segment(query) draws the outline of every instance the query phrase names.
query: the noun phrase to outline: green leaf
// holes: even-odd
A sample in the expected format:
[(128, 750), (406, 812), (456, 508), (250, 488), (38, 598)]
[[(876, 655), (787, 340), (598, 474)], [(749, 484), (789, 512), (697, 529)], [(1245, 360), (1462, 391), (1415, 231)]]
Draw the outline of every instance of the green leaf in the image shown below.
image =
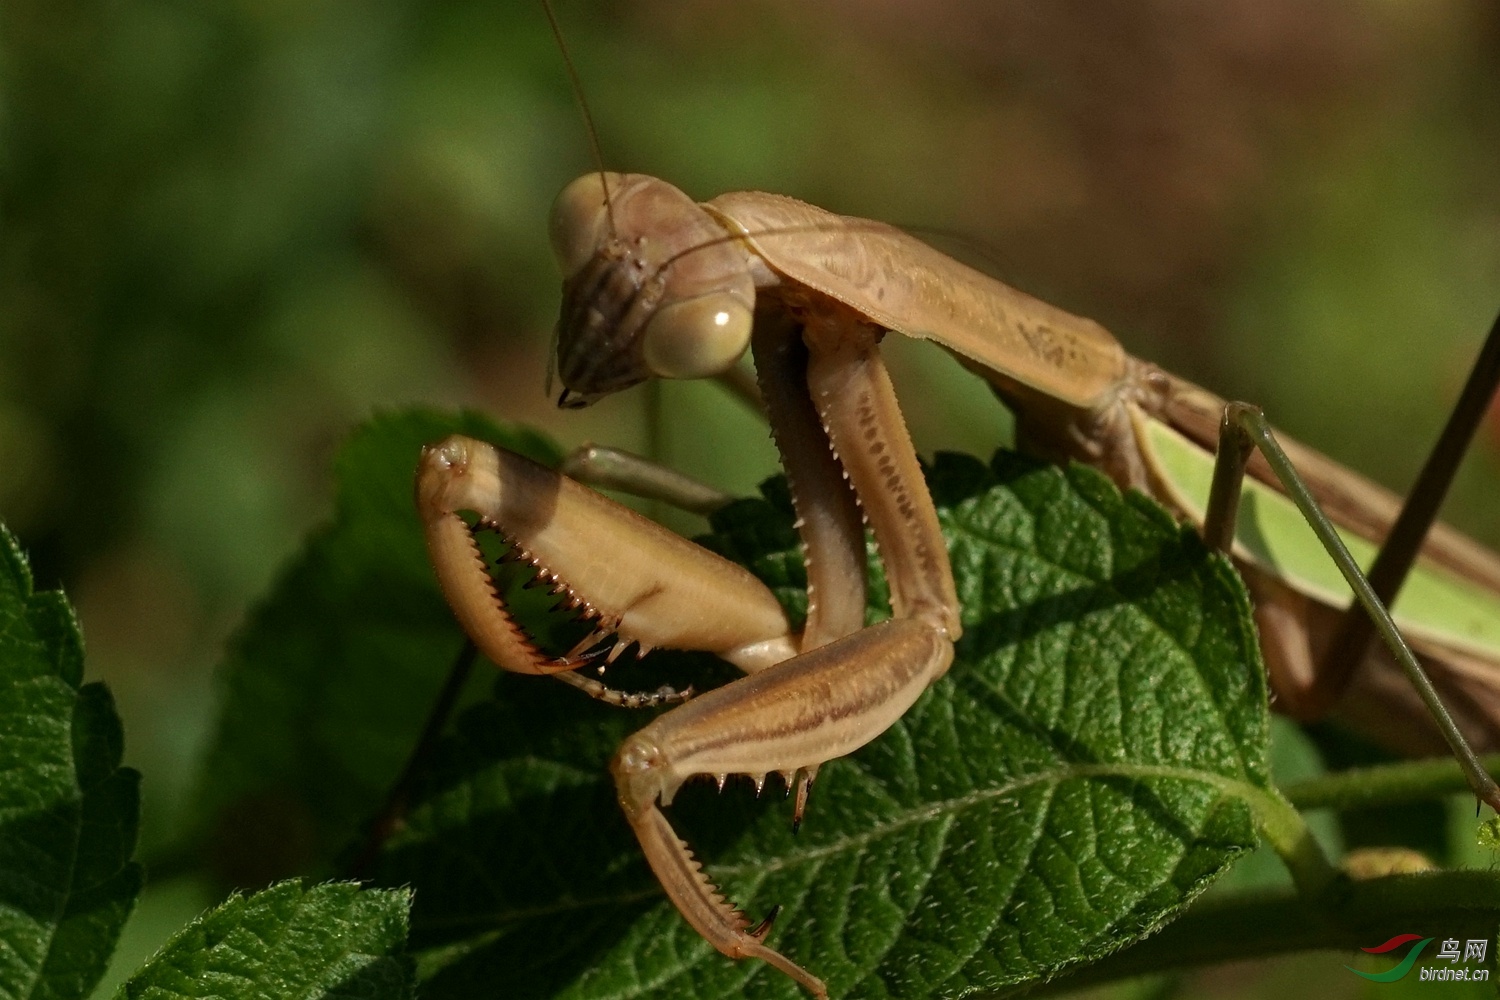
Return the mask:
[(409, 893), (399, 890), (362, 890), (353, 883), (335, 883), (306, 888), (298, 881), (283, 882), (247, 897), (236, 895), (179, 931), (147, 965), (125, 982), (115, 994), (116, 1000), (156, 1000), (282, 998), (358, 998), (376, 1000), (412, 997), (412, 968), (402, 952), (406, 936)]
[(124, 738), (108, 691), (98, 684), (82, 685), (83, 643), (72, 608), (60, 592), (34, 593), (28, 566), (14, 538), (0, 525), (0, 998), (73, 998), (87, 996), (102, 974), (141, 885), (141, 869), (129, 860), (135, 846), (139, 806), (139, 775), (120, 764)]
[[(730, 897), (754, 915), (785, 905), (771, 943), (827, 981), (833, 995), (919, 997), (1025, 986), (1122, 947), (1166, 922), (1257, 839), (1251, 806), (1269, 796), (1266, 691), (1247, 598), (1233, 570), (1153, 503), (1136, 494), (1123, 497), (1095, 471), (1041, 467), (1002, 454), (991, 469), (973, 459), (943, 455), (929, 477), (950, 545), (966, 628), (954, 666), (893, 729), (860, 752), (823, 768), (800, 836), (791, 834), (789, 805), (757, 802), (743, 780), (720, 796), (709, 782), (689, 785), (668, 812)], [(403, 830), (387, 846), (379, 881), (414, 886), (413, 938), (428, 998), (469, 997), (502, 984), (506, 997), (796, 997), (797, 986), (760, 962), (730, 962), (699, 938), (661, 895), (616, 807), (606, 761), (621, 738), (647, 718), (601, 705), (539, 678), (507, 676), (498, 681), (499, 700), (467, 711), (440, 752)], [(771, 489), (781, 503), (742, 501), (718, 515), (710, 545), (750, 564), (784, 595), (796, 595), (803, 574), (783, 490)], [(645, 687), (701, 666), (702, 659), (657, 653), (642, 664), (611, 668), (612, 684)]]
[(316, 533), (234, 638), (219, 673), (225, 692), (217, 734), (199, 782), (198, 821), (215, 829), (220, 872), (234, 884), (254, 885), (291, 874), (324, 869), (380, 800), (410, 750), (429, 707), (464, 642), (432, 578), (412, 497), (413, 479), (422, 446), (454, 432), (489, 438), (543, 461), (556, 461), (556, 449), (532, 432), (504, 431), (482, 416), (413, 411), (377, 417), (354, 434), (338, 457), (336, 515), (332, 524)]

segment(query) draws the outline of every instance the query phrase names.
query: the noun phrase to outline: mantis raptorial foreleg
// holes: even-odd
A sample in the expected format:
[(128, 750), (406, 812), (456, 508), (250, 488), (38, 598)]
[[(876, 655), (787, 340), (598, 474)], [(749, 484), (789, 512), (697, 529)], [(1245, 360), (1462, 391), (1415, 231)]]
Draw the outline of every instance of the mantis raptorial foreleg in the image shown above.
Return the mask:
[[(570, 608), (602, 631), (647, 650), (660, 646), (710, 651), (749, 672), (792, 656), (795, 648), (783, 610), (763, 584), (745, 570), (702, 549), (637, 514), (525, 458), (470, 439), (455, 437), (425, 449), (417, 479), (418, 504), (427, 526), (428, 546), (445, 596), (480, 651), (505, 670), (541, 674), (575, 670), (588, 661), (550, 658), (541, 653), (512, 619), (496, 593), (469, 529), (457, 511), (478, 513), (481, 526), (495, 526), (548, 581), (565, 590)], [(575, 580), (590, 581), (586, 595), (568, 587)]]
[[(625, 743), (614, 763), (622, 804), (668, 894), (702, 934), (725, 954), (764, 957), (820, 994), (822, 985), (769, 950), (712, 901), (713, 888), (700, 878), (684, 881), (686, 851), (660, 820), (656, 803), (668, 804), (680, 783), (693, 774), (749, 773), (761, 782), (768, 771), (806, 775), (798, 793), (798, 819), (806, 800), (806, 783), (820, 764), (853, 751), (886, 730), (950, 664), (959, 629), (957, 600), (941, 533), (876, 347), (877, 331), (821, 316), (810, 318), (804, 333), (810, 358), (806, 367), (807, 396), (783, 392), (766, 378), (763, 386), (771, 413), (778, 418), (778, 439), (791, 438), (810, 396), (825, 434), (862, 503), (889, 574), (894, 620), (850, 633), (863, 619), (863, 579), (852, 589), (839, 561), (863, 563), (862, 540), (842, 489), (830, 503), (799, 502), (800, 518), (818, 611), (810, 614), (803, 655), (709, 694), (655, 722)], [(807, 479), (837, 487), (820, 434), (792, 444), (793, 495), (807, 498)], [(794, 340), (757, 347), (766, 371), (795, 370), (798, 351)], [(824, 603), (831, 587), (817, 587), (818, 577), (838, 583), (843, 598), (836, 607)]]
[[(789, 657), (785, 621), (765, 587), (737, 570), (588, 491), (517, 456), (465, 439), (450, 439), (425, 453), (418, 489), (438, 578), (477, 644), (503, 668), (535, 674), (570, 669), (576, 661), (546, 659), (522, 640), (496, 596), (458, 511), (471, 510), (506, 534), (549, 578), (593, 577), (588, 594), (568, 597), (605, 628), (641, 645), (710, 650), (754, 673), (665, 714), (625, 742), (612, 764), (621, 804), (657, 877), (683, 915), (726, 956), (762, 958), (822, 995), (821, 982), (762, 943), (770, 924), (754, 927), (719, 896), (660, 812), (688, 777), (745, 773), (762, 784), (770, 771), (781, 772), (789, 788), (799, 774), (797, 822), (805, 806), (807, 786), (820, 765), (859, 748), (886, 730), (949, 665), (960, 630), (958, 602), (939, 524), (877, 349), (879, 331), (833, 309), (797, 324), (766, 321), (755, 335), (767, 403), (785, 446), (810, 577), (808, 623)], [(894, 620), (864, 628), (863, 541), (856, 494), (888, 570)], [(609, 549), (609, 573), (593, 543), (621, 535)], [(662, 613), (675, 603), (677, 620)]]

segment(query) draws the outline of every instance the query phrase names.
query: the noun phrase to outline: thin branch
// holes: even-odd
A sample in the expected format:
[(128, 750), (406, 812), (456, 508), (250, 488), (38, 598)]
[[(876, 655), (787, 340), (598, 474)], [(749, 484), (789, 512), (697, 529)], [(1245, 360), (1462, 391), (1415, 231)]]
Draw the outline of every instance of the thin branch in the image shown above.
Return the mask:
[(345, 870), (345, 877), (352, 880), (368, 879), (386, 842), (404, 820), (414, 790), (456, 705), (477, 658), (477, 650), (472, 642), (466, 639), (430, 712), (419, 737), (399, 776), (391, 787), (381, 809), (370, 823), (364, 843)]
[[(1163, 931), (1131, 947), (1032, 990), (1027, 995), (1047, 995), (1151, 973), (1307, 951), (1326, 950), (1354, 953), (1399, 933), (1420, 933), (1447, 938), (1492, 937), (1500, 915), (1500, 872), (1440, 871), (1343, 883), (1321, 899), (1311, 900), (1289, 890), (1217, 897), (1204, 901)], [(998, 997), (1002, 992), (979, 996)]]

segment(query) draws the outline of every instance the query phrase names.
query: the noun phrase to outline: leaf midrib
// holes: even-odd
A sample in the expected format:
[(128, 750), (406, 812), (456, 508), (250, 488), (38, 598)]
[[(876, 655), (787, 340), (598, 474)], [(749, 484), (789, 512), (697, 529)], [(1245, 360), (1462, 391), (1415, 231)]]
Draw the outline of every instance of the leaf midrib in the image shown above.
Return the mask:
[[(1037, 771), (1006, 783), (912, 808), (859, 833), (846, 835), (822, 845), (776, 856), (730, 864), (712, 864), (707, 866), (716, 879), (744, 875), (761, 876), (850, 852), (909, 827), (1007, 797), (1025, 789), (1075, 779), (1118, 777), (1134, 779), (1159, 778), (1196, 782), (1247, 802), (1258, 815), (1261, 801), (1275, 794), (1251, 782), (1190, 768), (1139, 764), (1077, 764)], [(541, 906), (489, 914), (470, 914), (451, 920), (423, 920), (425, 928), (448, 929), (477, 925), (488, 927), (608, 906), (641, 901), (664, 895), (659, 884), (648, 888), (606, 896), (574, 898)]]

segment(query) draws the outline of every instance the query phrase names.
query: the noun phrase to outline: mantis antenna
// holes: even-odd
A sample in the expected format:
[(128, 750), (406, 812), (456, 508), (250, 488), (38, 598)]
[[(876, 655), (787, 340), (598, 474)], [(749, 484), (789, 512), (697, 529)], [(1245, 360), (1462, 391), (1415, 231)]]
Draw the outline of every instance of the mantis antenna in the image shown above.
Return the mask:
[(617, 234), (615, 223), (612, 200), (606, 178), (606, 170), (599, 138), (580, 78), (570, 54), (550, 0), (541, 0), (541, 5), (555, 39), (569, 78), (572, 89), (583, 119), (596, 169), (600, 176), (601, 186), (609, 229), (612, 237)]
[[(612, 238), (617, 236), (612, 199), (607, 181), (605, 165), (597, 130), (581, 82), (550, 0), (539, 0), (557, 45), (588, 135), (592, 157), (599, 175), (608, 228)], [(556, 361), (558, 330), (554, 327), (547, 350), (547, 371), (544, 386), (544, 394), (551, 398), (556, 371)]]

